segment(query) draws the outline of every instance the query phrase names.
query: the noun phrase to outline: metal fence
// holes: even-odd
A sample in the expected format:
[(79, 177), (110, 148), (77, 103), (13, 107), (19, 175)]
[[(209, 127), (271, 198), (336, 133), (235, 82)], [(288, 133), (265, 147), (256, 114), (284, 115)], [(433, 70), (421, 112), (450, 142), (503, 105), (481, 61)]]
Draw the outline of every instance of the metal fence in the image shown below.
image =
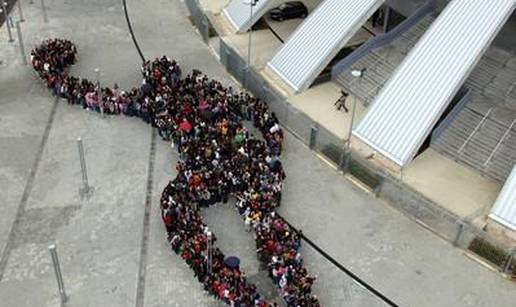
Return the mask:
[[(402, 180), (394, 177), (384, 172), (365, 159), (352, 153), (345, 155), (345, 142), (330, 131), (323, 127), (290, 104), (284, 98), (268, 85), (266, 81), (252, 68), (248, 69), (245, 60), (230, 46), (223, 40), (221, 40), (220, 47), (221, 62), (234, 77), (254, 95), (267, 102), (271, 111), (275, 113), (284, 128), (293, 134), (309, 147), (320, 154), (336, 167), (348, 172), (356, 177), (372, 190), (379, 197), (386, 200), (393, 206), (424, 227), (432, 231), (456, 246), (468, 250), (475, 241), (487, 242), (490, 246), (486, 248), (486, 254), (481, 257), (490, 258), (489, 249), (498, 251), (498, 257), (505, 259), (502, 261), (487, 260), (501, 271), (511, 270), (516, 264), (514, 260), (514, 248), (502, 243), (493, 236), (486, 233), (471, 225), (470, 221), (463, 220), (405, 184)], [(342, 164), (343, 159), (348, 162)]]
[(484, 231), (477, 226), (473, 225), (473, 221), (467, 218), (462, 218), (440, 206), (425, 196), (409, 187), (399, 179), (387, 174), (382, 174), (382, 181), (377, 194), (380, 197), (387, 200), (389, 204), (402, 212), (408, 217), (439, 236), (448, 241), (455, 246), (464, 250), (478, 258), (479, 257), (486, 263), (504, 273), (516, 278), (516, 246), (507, 240), (503, 240), (500, 236)]
[(192, 23), (193, 23), (200, 33), (205, 43), (209, 41), (210, 36), (210, 32), (211, 26), (209, 20), (202, 10), (198, 0), (185, 0), (185, 3), (190, 13)]
[(477, 257), (481, 257), (483, 261), (498, 269), (502, 273), (509, 275), (512, 279), (516, 280), (516, 247), (510, 241), (501, 240), (501, 237), (485, 232), (478, 228), (468, 223), (465, 223), (460, 226), (455, 239), (453, 242), (455, 246), (466, 250), (472, 253)]

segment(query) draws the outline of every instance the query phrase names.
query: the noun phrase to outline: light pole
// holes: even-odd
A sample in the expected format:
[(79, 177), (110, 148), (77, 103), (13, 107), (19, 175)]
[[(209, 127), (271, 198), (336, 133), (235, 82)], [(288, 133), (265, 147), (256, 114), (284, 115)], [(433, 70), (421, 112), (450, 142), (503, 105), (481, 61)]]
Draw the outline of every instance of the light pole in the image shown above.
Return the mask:
[(103, 102), (102, 91), (100, 81), (100, 70), (99, 68), (95, 68), (94, 71), (96, 75), (97, 91), (97, 99), (98, 105), (100, 109), (100, 114), (102, 118), (104, 115), (104, 107)]
[(256, 5), (259, 0), (249, 0), (250, 12), (250, 16), (249, 21), (251, 25), (248, 32), (248, 45), (247, 62), (246, 71), (247, 69), (245, 80), (246, 81), (244, 85), (246, 87), (248, 87), (247, 80), (248, 80), (247, 75), (250, 71), (251, 63), (251, 58), (252, 38), (252, 34), (253, 30), (252, 28), (253, 24), (252, 19), (253, 21), (253, 7), (256, 6)]
[(7, 6), (7, 2), (3, 1), (2, 2), (2, 10), (4, 14), (6, 26), (7, 26), (8, 35), (9, 37), (8, 42), (12, 42), (14, 41), (12, 35), (10, 22), (9, 24), (9, 16)]
[(26, 65), (27, 65), (27, 60), (26, 56), (25, 51), (22, 34), (21, 27), (20, 25), (21, 21), (16, 21), (16, 28), (18, 37), (18, 41), (20, 50), (20, 52), (22, 59), (22, 63)]
[[(352, 110), (350, 123), (348, 132), (347, 143), (347, 149), (349, 152), (350, 148), (350, 145), (355, 116), (356, 110), (356, 105), (357, 99), (356, 95), (354, 95), (353, 100)], [(361, 85), (361, 82), (364, 75), (366, 71), (366, 68), (364, 68), (360, 70), (353, 70), (351, 73), (353, 77), (359, 78), (359, 85)]]
[(89, 185), (88, 180), (86, 163), (85, 159), (84, 148), (82, 138), (79, 137), (77, 140), (78, 147), (79, 159), (81, 169), (82, 181), (82, 185), (79, 191), (81, 198), (87, 198), (91, 195), (92, 190)]
[(19, 16), (20, 20), (18, 21), (22, 22), (26, 21), (25, 20), (23, 16), (23, 14), (21, 0), (19, 0), (17, 1), (18, 7)]
[(64, 304), (68, 299), (68, 298), (65, 291), (63, 279), (61, 270), (57, 253), (56, 246), (57, 245), (53, 244), (48, 247), (49, 252), (50, 252), (54, 269), (55, 273), (62, 304)]
[(212, 268), (213, 262), (213, 242), (212, 235), (211, 231), (208, 231), (207, 234), (207, 272), (209, 276), (211, 276), (213, 267)]
[(41, 0), (41, 3), (43, 15), (44, 23), (47, 23), (48, 22), (48, 18), (46, 8), (45, 2), (44, 1), (46, 0)]
[[(345, 159), (342, 159), (340, 163), (344, 162), (341, 165), (342, 168), (347, 168), (348, 166), (351, 154), (351, 143), (352, 131), (354, 123), (356, 111), (357, 98), (354, 94), (353, 100), (351, 116), (346, 143), (345, 152), (344, 151), (345, 157)], [(359, 84), (360, 86), (363, 77), (367, 69), (363, 68), (364, 69), (357, 70), (353, 70), (351, 73), (353, 77), (358, 78)]]

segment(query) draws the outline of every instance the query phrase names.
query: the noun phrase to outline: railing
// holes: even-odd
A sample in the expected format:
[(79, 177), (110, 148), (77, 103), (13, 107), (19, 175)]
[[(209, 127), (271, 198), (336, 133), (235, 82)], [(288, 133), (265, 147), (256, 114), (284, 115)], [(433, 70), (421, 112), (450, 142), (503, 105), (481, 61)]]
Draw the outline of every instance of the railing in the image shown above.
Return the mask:
[(486, 160), (483, 165), (485, 169), (486, 168), (498, 150), (501, 145), (512, 130), (513, 127), (516, 123), (516, 119), (514, 119), (511, 124), (505, 132), (501, 139), (498, 142), (493, 150), (490, 154), (487, 160)]
[(470, 134), (466, 140), (463, 144), (457, 151), (457, 159), (459, 159), (462, 155), (463, 151), (465, 148), (469, 143), (474, 136), (483, 125), (492, 111), (493, 109), (493, 107), (491, 107), (474, 129)]
[(191, 19), (193, 23), (196, 27), (200, 33), (205, 43), (208, 43), (209, 40), (210, 30), (211, 27), (208, 19), (204, 13), (201, 8), (198, 0), (185, 0), (185, 3), (190, 13)]
[(511, 93), (516, 87), (516, 82), (514, 82), (508, 89), (506, 93), (505, 94), (505, 100), (508, 101), (509, 99), (509, 97)]
[(435, 0), (429, 0), (413, 14), (389, 32), (374, 37), (368, 40), (368, 41), (358, 48), (332, 68), (332, 79), (336, 79), (338, 75), (350, 67), (354, 63), (360, 59), (372, 50), (385, 46), (410, 29), (428, 15), (435, 11)]
[(471, 101), (471, 88), (464, 87), (459, 91), (457, 99), (459, 96), (460, 98), (453, 108), (449, 113), (437, 126), (433, 131), (431, 137), (431, 143), (435, 142), (439, 137), (450, 125), (464, 107), (467, 103)]
[[(386, 80), (382, 80), (384, 81), (377, 86), (371, 89), (366, 95), (365, 99), (364, 99), (367, 105), (368, 106), (378, 94), (385, 84)], [(376, 93), (373, 95), (371, 94)]]

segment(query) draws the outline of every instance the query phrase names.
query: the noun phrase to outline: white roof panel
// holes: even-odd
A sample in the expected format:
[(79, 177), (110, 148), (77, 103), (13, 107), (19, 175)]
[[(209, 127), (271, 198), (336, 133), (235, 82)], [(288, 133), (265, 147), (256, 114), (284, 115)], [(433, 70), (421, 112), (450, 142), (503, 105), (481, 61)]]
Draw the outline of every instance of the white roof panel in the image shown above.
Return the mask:
[(516, 0), (453, 0), (445, 9), (426, 32), (395, 72), (380, 92), (369, 111), (353, 132), (354, 135), (402, 167), (411, 161), (441, 115), (512, 12), (516, 5)]
[(375, 11), (380, 7), (384, 0), (324, 0), (295, 31), (269, 63), (268, 67), (280, 77), (297, 92), (305, 90), (321, 72)]
[(278, 2), (277, 0), (259, 0), (253, 8), (253, 14), (251, 20), (250, 7), (251, 0), (231, 0), (229, 4), (224, 8), (223, 12), (226, 17), (233, 27), (237, 32), (245, 32), (261, 18), (268, 10), (270, 8)]
[(490, 213), (489, 217), (494, 220), (511, 229), (516, 231), (516, 165), (512, 171), (500, 193)]

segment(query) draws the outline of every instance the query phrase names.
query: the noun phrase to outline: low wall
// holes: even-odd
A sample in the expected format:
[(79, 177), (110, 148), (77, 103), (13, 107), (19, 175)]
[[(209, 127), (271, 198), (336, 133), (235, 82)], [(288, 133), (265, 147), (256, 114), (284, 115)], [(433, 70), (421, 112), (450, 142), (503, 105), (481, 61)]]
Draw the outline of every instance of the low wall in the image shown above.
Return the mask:
[(386, 174), (379, 190), (378, 196), (386, 201), (392, 206), (406, 214), (409, 217), (429, 228), (448, 241), (453, 243), (459, 235), (461, 224), (462, 222), (459, 217), (444, 209), (425, 196), (411, 188), (398, 179)]

